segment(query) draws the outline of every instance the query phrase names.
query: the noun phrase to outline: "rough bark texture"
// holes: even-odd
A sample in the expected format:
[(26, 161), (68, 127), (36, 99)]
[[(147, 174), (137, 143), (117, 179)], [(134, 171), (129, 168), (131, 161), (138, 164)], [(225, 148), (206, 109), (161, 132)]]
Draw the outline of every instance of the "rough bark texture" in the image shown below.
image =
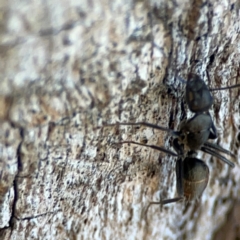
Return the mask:
[(205, 160), (210, 170), (209, 184), (200, 201), (188, 204), (178, 203), (165, 206), (153, 205), (146, 211), (149, 202), (176, 196), (175, 166), (176, 158), (148, 148), (116, 143), (122, 140), (130, 140), (163, 146), (172, 150), (171, 138), (163, 132), (143, 127), (112, 127), (96, 130), (95, 127), (107, 123), (144, 121), (176, 129), (183, 118), (192, 116), (183, 103), (184, 84), (178, 80), (179, 76), (185, 79), (189, 72), (198, 73), (211, 88), (239, 83), (240, 43), (240, 30), (239, 1), (230, 0), (192, 1), (124, 1), (85, 0), (77, 1), (0, 1), (0, 53), (1, 57), (0, 70), (0, 194), (0, 239), (216, 239), (240, 239), (240, 220), (239, 216), (240, 194), (240, 112), (240, 89), (213, 92), (215, 101), (211, 112), (219, 134), (218, 143), (234, 153), (236, 167), (232, 169), (214, 157), (199, 152), (199, 157)]

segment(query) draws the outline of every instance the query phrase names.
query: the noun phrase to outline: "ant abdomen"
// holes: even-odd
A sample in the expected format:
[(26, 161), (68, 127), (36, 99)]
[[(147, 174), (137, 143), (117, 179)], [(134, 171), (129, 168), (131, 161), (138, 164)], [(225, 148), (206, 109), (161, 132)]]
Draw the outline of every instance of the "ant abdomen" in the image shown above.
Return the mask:
[(203, 192), (207, 186), (209, 177), (209, 169), (207, 165), (201, 160), (193, 157), (186, 157), (182, 162), (182, 158), (179, 158), (176, 163), (176, 169), (177, 187), (177, 191), (178, 195), (176, 198), (166, 199), (159, 202), (150, 202), (150, 204), (160, 204), (164, 205), (175, 202), (182, 201), (182, 200), (191, 201), (196, 199), (200, 199), (200, 196), (201, 198)]
[(209, 175), (209, 169), (207, 165), (201, 160), (196, 158), (190, 158), (188, 157), (184, 159), (183, 164), (183, 173), (184, 171), (183, 182), (184, 196), (186, 200), (191, 200), (200, 198), (208, 183)]

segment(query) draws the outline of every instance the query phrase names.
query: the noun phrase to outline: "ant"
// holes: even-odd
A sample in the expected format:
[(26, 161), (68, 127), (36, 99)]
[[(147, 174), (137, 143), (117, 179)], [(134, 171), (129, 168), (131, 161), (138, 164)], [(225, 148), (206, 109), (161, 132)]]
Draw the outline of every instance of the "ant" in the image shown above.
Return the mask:
[(185, 99), (188, 107), (194, 114), (193, 118), (181, 121), (178, 132), (164, 127), (145, 122), (108, 124), (96, 128), (110, 127), (119, 125), (123, 126), (128, 125), (140, 125), (167, 132), (170, 135), (174, 137), (173, 143), (173, 147), (176, 153), (163, 147), (159, 146), (143, 144), (132, 141), (123, 141), (118, 144), (134, 144), (147, 147), (158, 150), (178, 158), (176, 162), (176, 167), (175, 167), (177, 183), (177, 189), (178, 197), (164, 200), (157, 202), (150, 202), (150, 204), (160, 204), (164, 205), (170, 203), (177, 202), (184, 199), (188, 201), (200, 198), (208, 183), (209, 175), (209, 168), (202, 160), (195, 157), (197, 150), (200, 150), (218, 158), (233, 168), (236, 165), (219, 153), (224, 153), (233, 157), (235, 156), (231, 152), (216, 144), (208, 141), (210, 139), (217, 139), (217, 132), (209, 112), (208, 112), (213, 103), (213, 98), (211, 94), (211, 91), (228, 89), (238, 87), (240, 87), (240, 84), (228, 87), (221, 88), (209, 89), (203, 80), (197, 74), (188, 74), (188, 81), (182, 80), (186, 82), (185, 95)]

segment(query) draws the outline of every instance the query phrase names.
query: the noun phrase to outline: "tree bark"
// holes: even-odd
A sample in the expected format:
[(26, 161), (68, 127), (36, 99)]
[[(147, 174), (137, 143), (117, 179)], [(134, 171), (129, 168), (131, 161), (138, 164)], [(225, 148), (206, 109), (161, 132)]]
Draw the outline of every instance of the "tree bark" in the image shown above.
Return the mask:
[(187, 203), (179, 202), (164, 206), (152, 205), (148, 208), (150, 202), (177, 196), (176, 191), (175, 165), (177, 158), (150, 148), (118, 143), (125, 140), (162, 146), (173, 151), (172, 138), (164, 132), (145, 127), (128, 126), (96, 127), (119, 122), (147, 122), (177, 130), (182, 119), (193, 115), (184, 104), (184, 93), (185, 85), (179, 77), (186, 79), (189, 73), (198, 73), (211, 89), (240, 83), (239, 16), (240, 6), (238, 1), (211, 0), (207, 1), (108, 1), (51, 1), (16, 2), (9, 1), (1, 3), (0, 72), (0, 137), (0, 233), (1, 239), (199, 239), (240, 239), (240, 221), (238, 216), (240, 200), (240, 131), (240, 88), (213, 92), (214, 104), (210, 111), (218, 131), (217, 143), (234, 153), (235, 169), (231, 168), (217, 159), (199, 151), (198, 157), (206, 162), (210, 170), (209, 183), (200, 200)]

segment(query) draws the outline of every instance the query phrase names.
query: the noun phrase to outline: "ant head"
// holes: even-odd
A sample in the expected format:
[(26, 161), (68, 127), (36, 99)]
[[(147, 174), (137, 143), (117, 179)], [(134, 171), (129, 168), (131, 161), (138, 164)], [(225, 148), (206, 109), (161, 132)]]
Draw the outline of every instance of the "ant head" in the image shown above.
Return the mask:
[(187, 82), (185, 95), (186, 101), (190, 110), (195, 113), (201, 113), (209, 110), (213, 103), (213, 98), (207, 86), (203, 80), (197, 75), (192, 73), (188, 75), (188, 80)]

